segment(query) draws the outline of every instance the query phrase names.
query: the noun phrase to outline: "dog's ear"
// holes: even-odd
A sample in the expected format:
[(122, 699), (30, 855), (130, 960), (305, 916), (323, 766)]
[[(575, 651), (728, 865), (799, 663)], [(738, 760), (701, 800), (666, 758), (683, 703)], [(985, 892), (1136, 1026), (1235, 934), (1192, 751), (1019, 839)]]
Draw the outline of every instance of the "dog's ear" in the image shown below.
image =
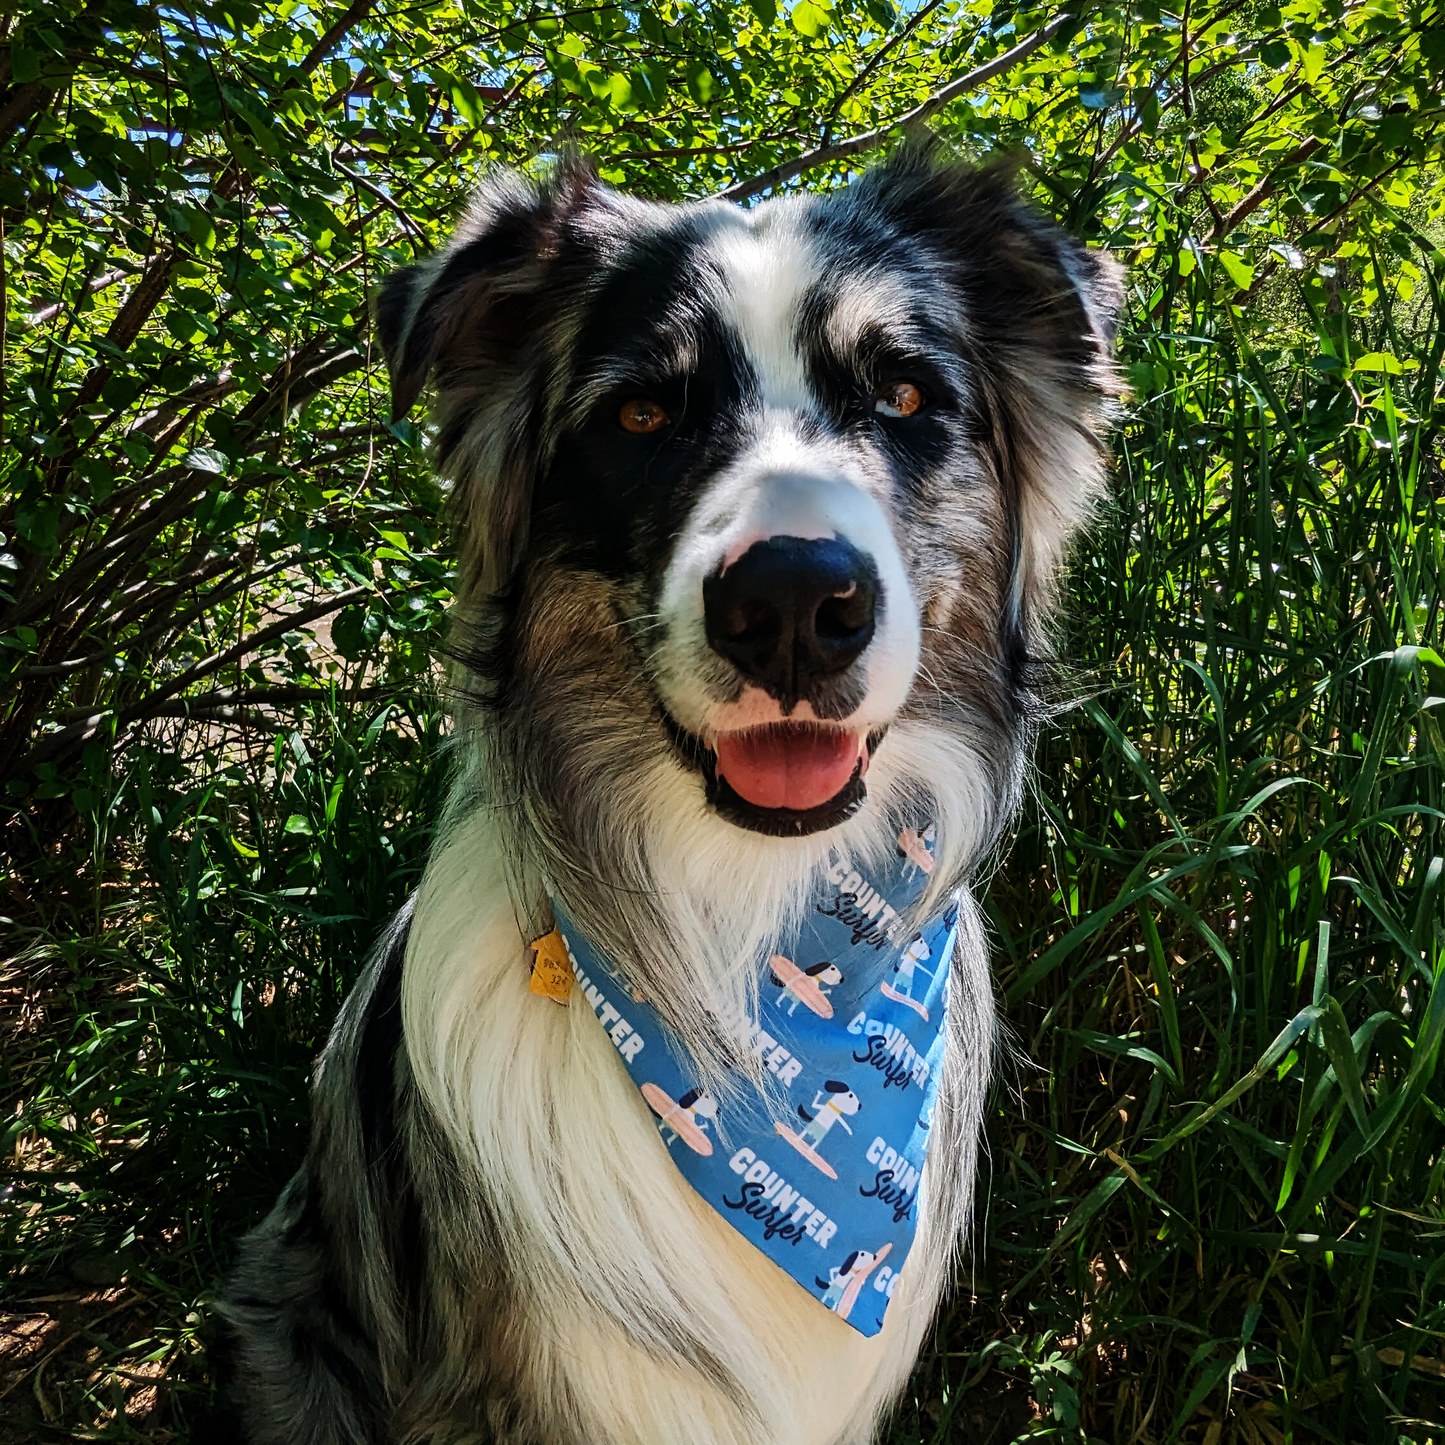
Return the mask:
[(1124, 296), (1123, 269), (1101, 250), (1083, 245), (1021, 197), (1012, 163), (966, 166), (929, 137), (905, 145), (861, 182), (905, 237), (920, 242), (928, 264), (942, 271), (958, 300), (957, 332), (976, 387), (980, 431), (992, 438), (1002, 480), (1016, 501), (1017, 555), (1011, 612), (1041, 615), (1052, 598), (1052, 582), (1065, 549), (1104, 491), (1105, 461), (1103, 439), (1122, 388), (1112, 355)]
[(1063, 260), (1070, 273), (1088, 315), (1093, 336), (1107, 359), (1112, 355), (1125, 296), (1123, 267), (1102, 251), (1064, 235), (1061, 242)]
[(393, 272), (384, 279), (373, 300), (372, 308), (375, 331), (391, 378), (392, 404), (391, 420), (398, 421), (409, 412), (423, 384), (423, 377), (415, 376), (404, 381), (401, 371), (401, 360), (404, 340), (408, 330), (414, 295), (419, 287), (423, 269), (420, 265), (412, 265)]
[(1031, 376), (1042, 359), (1049, 377), (1077, 392), (1082, 406), (1119, 391), (1111, 359), (1124, 297), (1122, 268), (1104, 252), (1080, 243), (1022, 198), (1011, 158), (976, 167), (957, 160), (935, 137), (914, 137), (861, 182), (904, 233), (923, 242), (961, 296), (965, 328), (982, 342), (990, 354)]
[(484, 178), (447, 245), (436, 256), (392, 273), (381, 283), (372, 302), (375, 331), (388, 367), (392, 394), (392, 421), (402, 419), (413, 407), (434, 368), (444, 367), (449, 348), (459, 345), (497, 357), (528, 335), (542, 291), (540, 274), (557, 252), (561, 232), (600, 184), (589, 163), (566, 155), (540, 184), (500, 167)]
[(461, 527), (458, 600), (490, 595), (509, 581), (526, 549), (534, 455), (545, 430), (536, 424), (535, 408), (544, 402), (548, 372), (556, 363), (576, 301), (615, 228), (608, 225), (610, 194), (586, 161), (565, 155), (540, 182), (500, 168), (485, 176), (447, 244), (438, 254), (387, 277), (373, 299), (374, 328), (391, 376), (393, 421), (405, 417), (430, 379), (435, 384), (435, 465), (439, 474), (452, 478), (450, 508)]

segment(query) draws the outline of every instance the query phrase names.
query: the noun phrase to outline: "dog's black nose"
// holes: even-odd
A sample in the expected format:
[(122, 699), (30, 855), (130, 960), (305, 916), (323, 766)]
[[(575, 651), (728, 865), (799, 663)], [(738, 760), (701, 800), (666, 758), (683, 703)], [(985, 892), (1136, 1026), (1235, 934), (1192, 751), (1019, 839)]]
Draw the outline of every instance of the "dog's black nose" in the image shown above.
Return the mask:
[(704, 582), (705, 629), (709, 645), (790, 712), (800, 698), (809, 696), (812, 684), (845, 671), (866, 648), (874, 635), (879, 585), (877, 575), (868, 557), (841, 539), (811, 540), (780, 536), (756, 543), (724, 572)]

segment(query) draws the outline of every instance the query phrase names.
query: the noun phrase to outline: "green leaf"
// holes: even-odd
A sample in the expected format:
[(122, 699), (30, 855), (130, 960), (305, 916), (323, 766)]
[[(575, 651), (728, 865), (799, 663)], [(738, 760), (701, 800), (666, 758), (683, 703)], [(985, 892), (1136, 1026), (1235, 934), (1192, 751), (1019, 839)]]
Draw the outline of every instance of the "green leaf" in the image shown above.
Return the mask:
[(1401, 362), (1391, 354), (1384, 352), (1370, 352), (1352, 359), (1349, 369), (1359, 372), (1375, 372), (1399, 375), (1403, 370)]
[(23, 502), (17, 509), (15, 515), (15, 528), (17, 536), (31, 552), (45, 556), (54, 555), (58, 548), (59, 527), (62, 513), (59, 505), (52, 499), (43, 497)]
[(620, 110), (635, 109), (631, 79), (626, 73), (616, 72), (608, 77), (605, 92), (606, 97), (614, 107)]
[(791, 21), (793, 28), (801, 35), (812, 40), (828, 30), (831, 18), (827, 11), (810, 0), (801, 0), (791, 11)]
[(199, 318), (182, 306), (172, 306), (166, 312), (164, 318), (165, 329), (183, 346), (187, 346), (203, 337), (206, 333)]
[(478, 126), (484, 123), (487, 115), (487, 106), (474, 86), (467, 81), (458, 79), (453, 82), (449, 90), (450, 98), (459, 115), (471, 125)]
[(1362, 1136), (1368, 1133), (1365, 1104), (1359, 1067), (1349, 1029), (1337, 1000), (1331, 997), (1326, 1000), (1320, 1019), (1322, 1041), (1348, 1105)]
[(332, 641), (338, 652), (350, 662), (356, 662), (369, 655), (375, 648), (383, 632), (382, 620), (378, 615), (361, 606), (350, 606), (336, 613), (331, 630)]
[(716, 78), (706, 65), (696, 64), (689, 67), (687, 73), (687, 82), (688, 88), (694, 99), (701, 104), (707, 104), (718, 90), (718, 83)]
[(1102, 1034), (1093, 1031), (1064, 1029), (1059, 1031), (1061, 1037), (1075, 1038), (1087, 1047), (1100, 1052), (1139, 1060), (1149, 1064), (1167, 1078), (1171, 1084), (1178, 1085), (1180, 1081), (1173, 1067), (1156, 1052), (1131, 1039)]
[(227, 462), (223, 454), (212, 448), (196, 448), (185, 454), (184, 465), (199, 471), (219, 475), (226, 470)]
[(1221, 250), (1217, 255), (1218, 260), (1230, 279), (1239, 290), (1246, 291), (1251, 287), (1254, 275), (1254, 267), (1232, 252)]
[(25, 85), (39, 78), (41, 67), (41, 56), (39, 52), (22, 46), (13, 46), (10, 53), (11, 69), (11, 79), (15, 85)]

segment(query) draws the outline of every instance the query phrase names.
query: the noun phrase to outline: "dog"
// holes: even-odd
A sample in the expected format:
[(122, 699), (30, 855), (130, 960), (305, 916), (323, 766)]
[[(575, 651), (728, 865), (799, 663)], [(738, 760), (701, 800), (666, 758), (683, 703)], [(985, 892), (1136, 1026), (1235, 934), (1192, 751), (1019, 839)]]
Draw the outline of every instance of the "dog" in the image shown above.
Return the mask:
[[(1049, 628), (1064, 553), (1104, 493), (1120, 270), (1026, 205), (1007, 169), (965, 165), (932, 142), (912, 142), (843, 188), (738, 207), (717, 200), (672, 206), (617, 193), (581, 159), (563, 157), (543, 180), (489, 173), (442, 251), (384, 281), (374, 312), (398, 419), (434, 384), (435, 453), (463, 538), (453, 625), (456, 779), (423, 881), (344, 1004), (315, 1072), (311, 1152), (267, 1219), (246, 1239), (216, 1307), (227, 1411), (250, 1445), (490, 1441), (534, 1445), (864, 1445), (905, 1383), (948, 1282), (967, 1223), (996, 1034), (985, 932), (969, 886), (1013, 816), (1045, 702)], [(530, 988), (527, 948), (564, 917), (610, 961), (606, 988), (649, 1008), (725, 1121), (730, 1090), (771, 1080), (713, 1001), (756, 1008), (769, 957), (841, 856), (904, 860), (924, 891), (892, 928), (905, 940), (946, 905), (953, 933), (947, 1016), (911, 1254), (879, 1274), (892, 1298), (879, 1334), (865, 1338), (739, 1234), (691, 1189), (627, 1071), (626, 1020), (603, 1027), (582, 998), (562, 1009)], [(859, 882), (849, 895), (866, 930), (881, 901)]]

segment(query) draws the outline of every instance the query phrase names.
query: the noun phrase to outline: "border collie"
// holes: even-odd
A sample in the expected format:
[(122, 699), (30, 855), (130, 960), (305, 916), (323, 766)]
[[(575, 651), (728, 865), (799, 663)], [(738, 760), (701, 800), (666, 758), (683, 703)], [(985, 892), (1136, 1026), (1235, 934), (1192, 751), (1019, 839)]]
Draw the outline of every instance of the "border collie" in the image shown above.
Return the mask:
[[(916, 142), (841, 190), (756, 204), (659, 204), (614, 192), (583, 161), (563, 160), (543, 182), (491, 172), (441, 253), (386, 280), (374, 311), (400, 418), (433, 382), (436, 464), (451, 481), (464, 544), (451, 645), (456, 663), (458, 778), (423, 881), (344, 1005), (315, 1073), (311, 1152), (270, 1215), (247, 1239), (217, 1308), (231, 1416), (251, 1445), (492, 1441), (517, 1445), (863, 1445), (906, 1380), (949, 1278), (968, 1214), (996, 1031), (984, 929), (969, 886), (1015, 809), (1034, 730), (1054, 587), (1066, 547), (1103, 492), (1120, 272), (1025, 205), (1005, 170), (972, 168)], [(901, 817), (928, 820), (932, 863), (915, 917), (957, 906), (949, 1011), (914, 1243), (878, 1335), (852, 1329), (697, 1198), (595, 1012), (537, 996), (527, 950), (564, 915), (651, 1006), (714, 1099), (762, 1070), (722, 1022), (721, 996), (754, 1001), (778, 939), (805, 910), (832, 858), (890, 855)]]

